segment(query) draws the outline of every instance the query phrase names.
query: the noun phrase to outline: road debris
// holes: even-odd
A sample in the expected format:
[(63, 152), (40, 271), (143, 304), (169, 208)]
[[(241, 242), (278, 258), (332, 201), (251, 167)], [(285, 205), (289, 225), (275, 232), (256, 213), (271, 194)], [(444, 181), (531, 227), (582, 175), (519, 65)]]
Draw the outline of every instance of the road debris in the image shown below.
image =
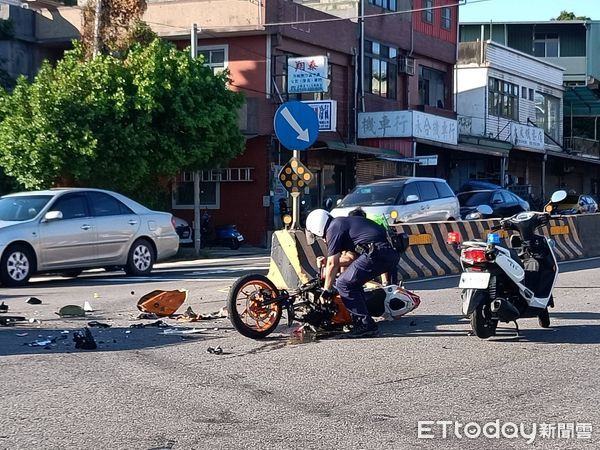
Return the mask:
[(83, 308), (85, 312), (94, 312), (94, 310), (91, 305), (91, 304), (87, 301), (84, 302), (84, 306)]
[(0, 317), (0, 326), (11, 326), (15, 325), (16, 322), (22, 322), (26, 321), (26, 318), (22, 316), (4, 316)]
[(175, 313), (180, 306), (185, 302), (188, 296), (188, 290), (173, 290), (169, 291), (161, 290), (155, 290), (141, 297), (137, 304), (138, 309), (143, 312), (153, 313), (161, 317), (168, 317)]
[(16, 333), (16, 336), (19, 337), (23, 337), (28, 336), (29, 333), (25, 332), (21, 333)]
[(3, 300), (2, 303), (0, 305), (0, 313), (4, 313), (8, 312), (9, 307), (5, 303)]
[(85, 327), (82, 331), (78, 331), (74, 332), (73, 336), (73, 340), (75, 343), (75, 348), (85, 350), (93, 350), (97, 348), (97, 345), (89, 328)]
[(207, 350), (208, 353), (218, 355), (222, 355), (223, 353), (223, 349), (219, 346), (215, 347), (208, 347)]
[(178, 316), (176, 320), (180, 322), (193, 322), (198, 320), (198, 314), (196, 314), (190, 306), (187, 309), (184, 313), (179, 316)]
[(38, 339), (32, 342), (23, 344), (32, 347), (42, 347), (46, 349), (50, 349), (51, 344), (55, 344), (56, 342), (56, 338), (50, 337), (45, 338), (47, 339)]
[(184, 313), (177, 317), (177, 321), (182, 322), (194, 322), (202, 320), (212, 320), (227, 317), (227, 309), (225, 306), (218, 311), (207, 314), (196, 314), (190, 306)]
[(209, 329), (203, 328), (170, 328), (163, 330), (160, 334), (164, 335), (187, 336), (192, 336), (201, 334)]
[(152, 327), (156, 327), (163, 328), (170, 327), (172, 326), (162, 320), (158, 320), (149, 324), (139, 323), (132, 324), (131, 323), (130, 328), (141, 328)]
[(67, 305), (62, 307), (59, 311), (55, 313), (61, 317), (84, 317), (85, 313), (84, 309), (80, 306), (76, 305)]
[(29, 297), (26, 301), (26, 303), (36, 305), (42, 304), (42, 300), (36, 297)]
[(92, 321), (88, 322), (88, 326), (90, 327), (105, 328), (109, 328), (113, 325), (93, 320), (95, 321)]
[(137, 319), (148, 320), (156, 320), (160, 317), (153, 313), (140, 313), (137, 317)]
[(34, 318), (29, 318), (28, 321), (29, 323), (34, 324), (40, 324), (42, 323), (41, 320)]

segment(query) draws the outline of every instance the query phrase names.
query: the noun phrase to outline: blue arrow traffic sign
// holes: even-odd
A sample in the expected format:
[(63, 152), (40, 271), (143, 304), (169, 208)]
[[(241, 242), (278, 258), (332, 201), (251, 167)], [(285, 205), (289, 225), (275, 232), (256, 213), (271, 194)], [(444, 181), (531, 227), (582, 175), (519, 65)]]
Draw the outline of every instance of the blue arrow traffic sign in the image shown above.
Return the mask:
[(318, 118), (314, 110), (309, 106), (298, 101), (289, 101), (284, 103), (277, 109), (274, 119), (274, 126), (276, 135), (283, 146), (291, 150), (304, 150), (311, 146), (316, 140), (318, 135), (319, 125)]

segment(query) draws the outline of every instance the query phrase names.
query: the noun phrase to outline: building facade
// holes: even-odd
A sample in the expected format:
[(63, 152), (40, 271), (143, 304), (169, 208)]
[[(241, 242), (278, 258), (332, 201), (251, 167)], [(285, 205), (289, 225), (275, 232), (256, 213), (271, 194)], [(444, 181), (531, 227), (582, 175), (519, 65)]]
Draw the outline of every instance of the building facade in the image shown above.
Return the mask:
[(558, 107), (555, 94), (534, 90), (535, 116), (529, 118), (544, 130), (547, 150), (545, 169), (545, 192), (558, 188), (565, 188), (586, 194), (599, 195), (600, 146), (598, 124), (600, 113), (600, 93), (598, 81), (600, 77), (600, 21), (591, 20), (585, 21), (574, 20), (570, 21), (488, 23), (460, 23), (459, 38), (461, 43), (491, 41), (516, 50), (522, 54), (530, 56), (563, 69), (563, 85), (562, 106)]
[[(326, 0), (320, 1), (286, 0), (189, 0), (151, 1), (143, 18), (162, 38), (170, 40), (183, 50), (190, 45), (191, 23), (198, 24), (198, 52), (215, 71), (229, 69), (232, 89), (244, 91), (247, 101), (240, 115), (240, 128), (246, 138), (246, 150), (226, 167), (207, 168), (201, 172), (201, 208), (211, 215), (213, 225), (235, 223), (251, 244), (268, 244), (270, 231), (280, 227), (280, 206), (290, 203), (277, 175), (292, 154), (277, 141), (273, 127), (273, 117), (277, 108), (287, 100), (311, 101), (324, 124), (316, 144), (301, 154), (302, 162), (314, 173), (314, 180), (302, 195), (303, 215), (329, 198), (335, 199), (345, 195), (356, 183), (415, 171), (415, 156), (449, 152), (447, 146), (456, 146), (457, 125), (452, 90), (457, 48), (458, 14), (456, 4), (450, 0)], [(33, 76), (42, 58), (57, 59), (81, 29), (83, 1), (76, 7), (64, 7), (45, 2), (30, 2), (29, 55), (38, 52), (27, 72), (22, 68), (16, 70)], [(181, 173), (172, 182), (172, 207), (175, 214), (191, 221), (193, 214), (193, 181), (190, 173)], [(397, 127), (407, 119), (411, 126), (402, 132), (389, 133), (392, 126)], [(318, 81), (319, 87), (310, 88), (302, 76)], [(434, 170), (427, 166), (418, 166), (416, 172)], [(373, 121), (369, 114), (381, 115), (380, 121)]]

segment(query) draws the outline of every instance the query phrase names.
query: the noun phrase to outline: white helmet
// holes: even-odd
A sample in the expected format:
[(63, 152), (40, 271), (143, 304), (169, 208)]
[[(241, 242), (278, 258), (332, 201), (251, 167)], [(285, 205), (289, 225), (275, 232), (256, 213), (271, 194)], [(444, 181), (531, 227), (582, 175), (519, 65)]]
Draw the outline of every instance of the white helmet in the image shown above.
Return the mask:
[(387, 320), (395, 320), (417, 308), (420, 303), (420, 298), (415, 294), (400, 287), (399, 286), (391, 296), (388, 292), (384, 301), (384, 309), (385, 311), (382, 317)]
[(323, 209), (316, 209), (309, 213), (306, 220), (306, 230), (314, 235), (322, 238), (325, 234), (325, 230), (329, 221), (332, 218), (329, 212)]

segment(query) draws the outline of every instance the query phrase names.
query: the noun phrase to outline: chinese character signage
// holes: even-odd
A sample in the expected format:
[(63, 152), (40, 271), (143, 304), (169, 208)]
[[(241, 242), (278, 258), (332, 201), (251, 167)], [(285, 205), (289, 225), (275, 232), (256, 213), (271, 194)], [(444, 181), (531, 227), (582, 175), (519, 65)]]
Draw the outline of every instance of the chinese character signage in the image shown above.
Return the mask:
[(334, 100), (320, 100), (316, 101), (302, 101), (312, 108), (317, 115), (319, 126), (319, 131), (332, 132), (336, 132), (337, 118), (337, 102)]
[(405, 111), (372, 112), (366, 113), (359, 113), (358, 136), (360, 138), (411, 137), (426, 139), (431, 141), (457, 145), (457, 124), (456, 120), (416, 111), (403, 110)]
[(312, 56), (310, 57), (297, 57), (288, 59), (287, 81), (288, 93), (300, 93), (327, 92), (329, 84), (328, 75), (328, 60), (326, 56)]
[(513, 145), (523, 147), (532, 148), (540, 150), (544, 150), (544, 131), (540, 128), (533, 126), (528, 126), (512, 122), (511, 125), (511, 140)]

